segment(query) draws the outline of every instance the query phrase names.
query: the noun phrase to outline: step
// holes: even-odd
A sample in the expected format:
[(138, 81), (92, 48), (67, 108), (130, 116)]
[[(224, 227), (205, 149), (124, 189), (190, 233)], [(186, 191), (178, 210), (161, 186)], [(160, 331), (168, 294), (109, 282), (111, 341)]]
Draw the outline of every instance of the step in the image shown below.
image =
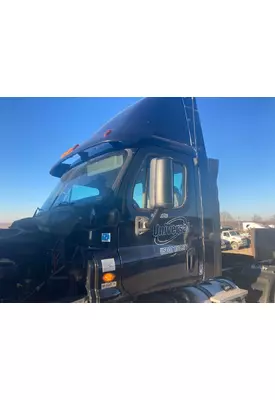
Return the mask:
[(214, 296), (211, 297), (210, 300), (211, 303), (224, 303), (229, 302), (235, 300), (239, 298), (243, 298), (247, 296), (248, 292), (247, 290), (237, 288), (227, 291), (223, 291), (219, 292)]

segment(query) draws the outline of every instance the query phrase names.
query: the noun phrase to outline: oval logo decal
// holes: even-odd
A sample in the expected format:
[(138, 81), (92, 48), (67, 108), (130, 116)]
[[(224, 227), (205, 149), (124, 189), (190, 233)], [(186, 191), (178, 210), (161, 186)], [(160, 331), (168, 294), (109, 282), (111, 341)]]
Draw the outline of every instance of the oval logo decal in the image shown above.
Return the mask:
[(190, 229), (190, 225), (188, 221), (187, 221), (185, 217), (175, 217), (161, 225), (159, 224), (155, 225), (153, 231), (153, 235), (155, 244), (159, 245), (163, 245), (171, 243), (174, 240), (180, 235), (184, 234), (184, 242), (185, 244)]

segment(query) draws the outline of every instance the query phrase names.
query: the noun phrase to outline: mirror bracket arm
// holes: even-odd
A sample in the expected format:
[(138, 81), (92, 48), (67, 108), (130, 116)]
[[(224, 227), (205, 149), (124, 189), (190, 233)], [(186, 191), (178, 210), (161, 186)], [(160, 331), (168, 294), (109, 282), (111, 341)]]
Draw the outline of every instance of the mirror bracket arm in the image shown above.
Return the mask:
[(155, 209), (150, 220), (146, 222), (146, 227), (149, 231), (152, 227), (159, 219), (164, 210), (164, 208), (163, 207), (159, 207)]
[(165, 208), (158, 208), (156, 209), (155, 209), (150, 219), (147, 217), (141, 216), (137, 216), (135, 219), (135, 233), (138, 237), (139, 236), (149, 231), (152, 227), (159, 219), (164, 209)]

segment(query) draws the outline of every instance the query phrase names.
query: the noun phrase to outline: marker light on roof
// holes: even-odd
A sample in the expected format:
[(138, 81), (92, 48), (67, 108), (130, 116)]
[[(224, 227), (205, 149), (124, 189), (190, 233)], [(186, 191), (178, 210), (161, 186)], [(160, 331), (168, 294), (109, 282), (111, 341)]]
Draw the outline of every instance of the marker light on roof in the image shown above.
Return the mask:
[(74, 146), (69, 149), (61, 155), (61, 158), (63, 158), (70, 154), (71, 153), (78, 147), (79, 147), (79, 144), (78, 144)]
[(109, 130), (108, 130), (104, 133), (104, 137), (106, 137), (110, 135), (112, 131), (110, 128)]

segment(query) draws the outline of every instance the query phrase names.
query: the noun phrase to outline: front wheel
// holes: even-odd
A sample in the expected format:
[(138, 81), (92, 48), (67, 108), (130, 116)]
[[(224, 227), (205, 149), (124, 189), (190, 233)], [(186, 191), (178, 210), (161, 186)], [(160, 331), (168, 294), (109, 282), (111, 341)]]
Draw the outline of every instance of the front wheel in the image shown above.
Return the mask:
[(239, 250), (239, 246), (237, 242), (232, 242), (231, 244), (231, 248), (234, 250)]

